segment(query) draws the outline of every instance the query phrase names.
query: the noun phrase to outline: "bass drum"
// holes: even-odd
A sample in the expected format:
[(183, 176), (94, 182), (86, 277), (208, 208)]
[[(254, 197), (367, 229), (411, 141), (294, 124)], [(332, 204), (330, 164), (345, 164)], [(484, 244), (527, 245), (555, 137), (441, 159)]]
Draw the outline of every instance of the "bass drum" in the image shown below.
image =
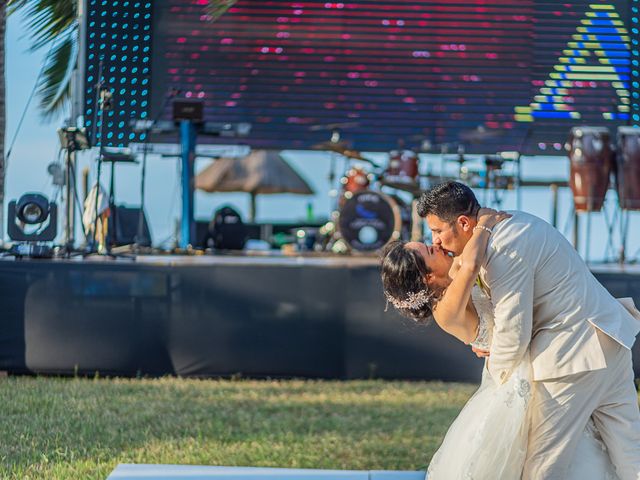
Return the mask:
[(338, 226), (342, 238), (353, 250), (362, 251), (376, 251), (391, 241), (400, 239), (409, 240), (411, 231), (411, 207), (405, 204), (399, 197), (372, 191), (365, 191), (356, 193), (346, 201), (340, 210)]

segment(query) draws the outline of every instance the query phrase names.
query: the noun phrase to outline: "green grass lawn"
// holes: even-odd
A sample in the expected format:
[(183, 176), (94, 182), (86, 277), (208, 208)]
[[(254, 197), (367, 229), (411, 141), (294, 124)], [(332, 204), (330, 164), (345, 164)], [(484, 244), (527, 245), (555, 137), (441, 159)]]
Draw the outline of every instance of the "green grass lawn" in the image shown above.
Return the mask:
[(0, 479), (105, 479), (118, 463), (156, 463), (344, 469), (424, 469), (453, 419), (476, 388), (474, 385), (370, 381), (331, 382), (327, 381), (243, 381), (191, 380), (168, 378), (149, 380), (108, 379), (72, 379), (9, 377), (0, 380)]
[(469, 385), (433, 382), (333, 381), (247, 381), (190, 380), (167, 378), (153, 380), (8, 377), (0, 380), (0, 479), (105, 479), (118, 463), (153, 463), (343, 469), (425, 469), (450, 424), (476, 387)]

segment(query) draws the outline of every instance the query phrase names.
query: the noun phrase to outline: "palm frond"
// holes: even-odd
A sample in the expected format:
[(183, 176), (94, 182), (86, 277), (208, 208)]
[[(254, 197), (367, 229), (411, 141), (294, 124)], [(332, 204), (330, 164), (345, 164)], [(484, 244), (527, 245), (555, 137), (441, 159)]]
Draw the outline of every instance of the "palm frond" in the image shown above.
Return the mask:
[(41, 111), (46, 118), (58, 113), (65, 105), (71, 96), (71, 77), (72, 71), (75, 66), (77, 55), (76, 40), (74, 36), (67, 35), (54, 46), (51, 53), (45, 61), (45, 65), (43, 73), (38, 85), (38, 93)]
[(40, 102), (41, 112), (46, 119), (60, 112), (71, 97), (71, 73), (76, 64), (77, 58), (78, 25), (76, 16), (77, 0), (9, 0), (7, 4), (9, 16), (19, 11), (23, 14), (28, 32), (32, 42), (30, 48), (31, 52), (37, 50), (44, 46), (53, 44), (50, 54), (46, 58), (43, 72), (37, 86), (37, 92)]
[(207, 9), (211, 21), (215, 21), (228, 11), (238, 0), (210, 0)]
[(77, 30), (76, 12), (77, 8), (77, 0), (8, 0), (8, 14), (11, 15), (19, 11), (23, 12), (32, 41), (31, 50), (36, 50), (48, 44), (61, 36)]

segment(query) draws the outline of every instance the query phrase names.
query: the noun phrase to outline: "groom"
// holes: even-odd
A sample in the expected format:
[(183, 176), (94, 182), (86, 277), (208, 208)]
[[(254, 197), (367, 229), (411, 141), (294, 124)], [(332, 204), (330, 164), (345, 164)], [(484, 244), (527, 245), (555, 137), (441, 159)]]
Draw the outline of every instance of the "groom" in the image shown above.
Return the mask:
[[(522, 212), (511, 212), (513, 216), (496, 225), (490, 234), (486, 261), (480, 273), (480, 281), (490, 294), (495, 311), (495, 322), (488, 371), (497, 383), (505, 383), (529, 347), (531, 355), (534, 389), (528, 451), (523, 476), (524, 480), (563, 479), (580, 437), (591, 415), (609, 450), (609, 454), (621, 480), (640, 480), (640, 416), (630, 350), (640, 329), (640, 322), (604, 289), (591, 273), (576, 251), (558, 231), (539, 218)], [(480, 205), (470, 189), (459, 182), (444, 182), (424, 193), (418, 203), (418, 215), (425, 217), (433, 235), (433, 243), (458, 256), (472, 235)]]

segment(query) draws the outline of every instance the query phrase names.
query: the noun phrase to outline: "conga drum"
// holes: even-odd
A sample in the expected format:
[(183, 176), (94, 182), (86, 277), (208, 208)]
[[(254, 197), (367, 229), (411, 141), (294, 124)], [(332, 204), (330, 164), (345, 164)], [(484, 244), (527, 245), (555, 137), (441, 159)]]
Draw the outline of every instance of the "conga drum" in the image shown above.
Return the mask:
[(568, 154), (570, 161), (570, 187), (572, 191), (576, 211), (599, 211), (602, 207), (610, 181), (610, 174), (613, 167), (614, 155), (611, 145), (609, 130), (605, 127), (597, 127), (579, 126), (572, 128), (567, 144)]
[(339, 213), (338, 227), (342, 238), (352, 249), (359, 251), (374, 251), (380, 249), (390, 241), (400, 239), (409, 239), (411, 231), (411, 207), (406, 205), (400, 198), (382, 193), (371, 191), (362, 191), (354, 194), (350, 199), (346, 200)]
[(616, 186), (620, 208), (627, 210), (640, 210), (640, 128), (624, 126), (618, 128), (617, 143), (618, 144), (616, 178)]

